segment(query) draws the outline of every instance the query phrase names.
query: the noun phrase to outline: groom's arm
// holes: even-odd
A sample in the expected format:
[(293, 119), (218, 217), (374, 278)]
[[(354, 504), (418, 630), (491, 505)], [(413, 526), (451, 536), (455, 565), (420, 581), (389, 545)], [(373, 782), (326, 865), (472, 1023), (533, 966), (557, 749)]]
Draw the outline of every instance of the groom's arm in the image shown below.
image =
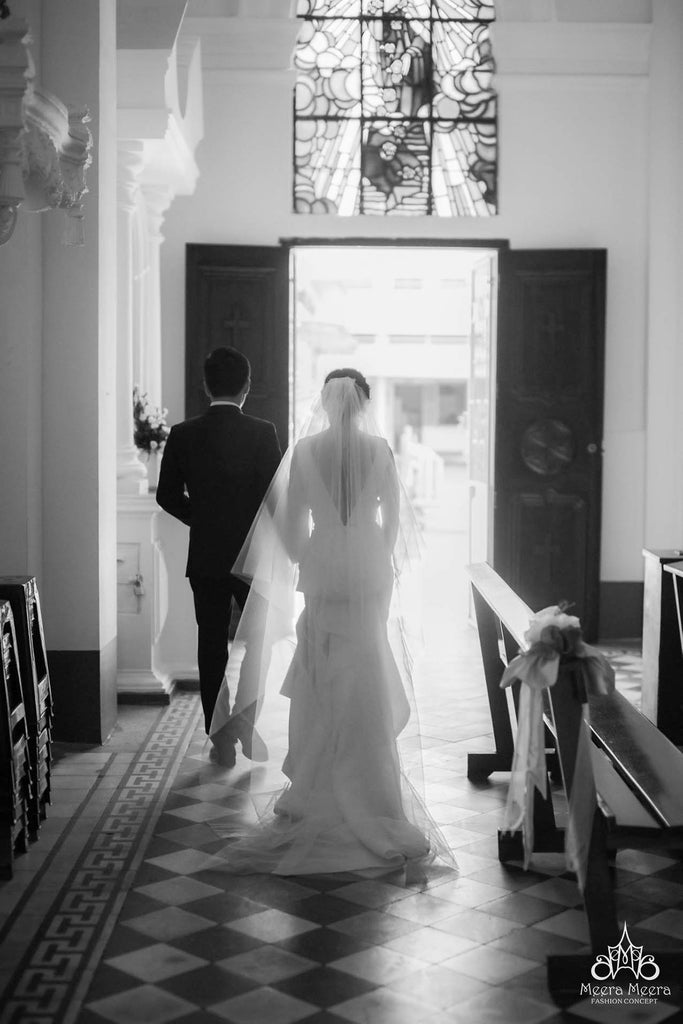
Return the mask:
[(272, 423), (267, 423), (260, 441), (256, 461), (261, 498), (264, 496), (279, 466), (282, 456), (275, 428)]
[(164, 510), (187, 525), (191, 525), (192, 515), (191, 503), (185, 489), (185, 480), (178, 455), (177, 439), (172, 428), (164, 448), (156, 493), (156, 501)]

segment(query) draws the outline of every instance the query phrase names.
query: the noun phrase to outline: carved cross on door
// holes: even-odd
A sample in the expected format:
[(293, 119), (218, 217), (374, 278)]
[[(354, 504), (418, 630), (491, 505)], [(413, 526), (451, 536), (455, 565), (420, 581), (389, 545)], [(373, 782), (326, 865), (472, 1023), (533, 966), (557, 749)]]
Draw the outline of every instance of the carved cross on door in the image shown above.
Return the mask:
[(539, 319), (537, 328), (538, 332), (546, 341), (553, 357), (557, 354), (557, 350), (562, 341), (562, 337), (566, 331), (565, 325), (555, 311), (545, 310)]
[(227, 342), (232, 347), (238, 348), (237, 340), (238, 330), (241, 328), (248, 328), (252, 322), (243, 314), (241, 305), (237, 302), (234, 302), (229, 309), (228, 317), (222, 321), (222, 326), (228, 335)]
[(539, 311), (535, 319), (535, 332), (536, 348), (535, 359), (543, 369), (540, 375), (545, 387), (549, 387), (562, 389), (566, 371), (567, 357), (565, 350), (567, 343), (567, 325), (564, 317), (555, 310), (544, 309)]
[(544, 535), (542, 543), (532, 545), (532, 552), (535, 559), (536, 571), (540, 573), (544, 569), (544, 579), (548, 581), (553, 581), (554, 557), (560, 555), (562, 549), (560, 545), (552, 542), (551, 534), (549, 532)]

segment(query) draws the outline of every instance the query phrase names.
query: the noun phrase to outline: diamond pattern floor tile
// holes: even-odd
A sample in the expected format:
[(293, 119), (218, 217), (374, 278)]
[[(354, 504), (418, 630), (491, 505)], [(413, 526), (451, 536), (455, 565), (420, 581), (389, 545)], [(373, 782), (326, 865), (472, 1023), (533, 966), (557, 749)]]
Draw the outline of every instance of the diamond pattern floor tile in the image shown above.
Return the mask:
[(218, 965), (227, 971), (247, 977), (264, 985), (268, 985), (304, 972), (315, 966), (315, 962), (306, 958), (271, 945), (261, 945), (254, 950), (218, 961)]
[(344, 1002), (334, 1008), (335, 1014), (356, 1024), (418, 1024), (428, 1019), (430, 1012), (429, 1008), (413, 999), (387, 989), (381, 989)]
[(348, 935), (357, 937), (372, 943), (380, 944), (389, 939), (415, 931), (419, 927), (418, 923), (403, 919), (390, 914), (385, 914), (375, 911), (354, 916), (348, 919), (332, 924), (330, 928)]
[(683, 940), (683, 911), (679, 909), (668, 909), (638, 922), (640, 927), (656, 932), (660, 932), (678, 939)]
[(178, 906), (207, 897), (222, 895), (222, 890), (192, 878), (182, 875), (173, 877), (165, 881), (154, 883), (140, 887), (136, 891), (162, 903)]
[(227, 927), (259, 939), (264, 942), (274, 942), (315, 929), (318, 925), (275, 909), (271, 909), (229, 923)]
[(154, 983), (193, 970), (208, 963), (208, 961), (165, 944), (159, 943), (128, 954), (124, 954), (105, 960), (109, 965), (138, 979)]
[(193, 1004), (186, 1000), (177, 997), (153, 985), (143, 985), (92, 1003), (88, 1007), (101, 1017), (116, 1024), (164, 1024), (184, 1016), (193, 1010)]
[[(459, 870), (436, 866), (423, 887), (405, 889), (396, 876), (370, 880), (347, 875), (288, 878), (229, 875), (221, 855), (225, 843), (214, 826), (222, 822), (241, 830), (250, 813), (252, 782), (260, 800), (280, 774), (254, 768), (240, 756), (236, 773), (209, 762), (205, 737), (198, 727), (175, 767), (169, 791), (159, 805), (151, 836), (138, 846), (139, 861), (75, 1024), (156, 1022), (252, 1024), (341, 1024), (356, 1021), (366, 1024), (558, 1024), (573, 1020), (615, 1021), (613, 1008), (581, 1005), (562, 1015), (547, 992), (545, 957), (582, 951), (586, 941), (584, 916), (576, 883), (558, 854), (534, 855), (530, 870), (498, 862), (496, 826), (507, 792), (507, 774), (498, 772), (483, 784), (466, 779), (467, 752), (493, 748), (476, 637), (470, 627), (447, 631), (437, 618), (427, 626), (452, 640), (453, 656), (436, 657), (428, 642), (430, 688), (421, 701), (426, 773), (433, 811), (454, 843)], [(634, 940), (653, 950), (683, 949), (683, 867), (674, 857), (624, 850), (617, 858), (618, 907)], [(159, 735), (148, 753), (147, 740), (168, 711), (131, 708), (119, 742), (127, 748), (100, 763), (112, 797), (137, 758), (155, 758)], [(46, 856), (32, 870), (21, 870), (23, 893), (30, 878), (46, 912), (74, 872), (72, 859), (58, 877)], [(63, 817), (49, 814), (45, 836), (56, 842), (91, 789), (64, 788)], [(1, 948), (16, 963), (31, 917), (22, 914)], [(111, 880), (84, 903), (81, 893), (68, 891), (70, 914), (88, 913), (113, 885)], [(0, 886), (0, 911), (9, 921), (17, 898)], [(674, 1019), (671, 1008), (661, 1003), (642, 1020)], [(90, 831), (105, 807), (101, 795), (90, 811)], [(93, 789), (91, 769), (67, 774)], [(36, 992), (45, 968), (36, 964), (36, 972), (25, 977)], [(133, 802), (130, 810), (143, 822), (147, 812)], [(138, 718), (145, 728), (130, 730)]]
[(445, 961), (444, 966), (464, 975), (473, 977), (488, 984), (495, 985), (500, 985), (521, 974), (534, 969), (536, 965), (535, 961), (519, 955), (489, 946), (482, 949), (476, 948), (459, 954), (451, 959)]
[(171, 873), (188, 875), (211, 869), (225, 870), (225, 862), (219, 858), (195, 849), (185, 849), (150, 859), (148, 863)]
[(211, 1005), (208, 1009), (219, 1018), (236, 1024), (291, 1024), (310, 1016), (314, 1009), (310, 1003), (292, 997), (266, 986), (247, 994)]
[(503, 1000), (499, 990), (493, 989), (467, 1000), (449, 1011), (453, 1024), (471, 1024), (475, 1021), (479, 1024), (539, 1024), (555, 1016), (556, 1010), (518, 994), (506, 992)]
[(432, 964), (440, 963), (449, 959), (462, 952), (478, 948), (477, 943), (471, 940), (453, 935), (426, 926), (382, 944), (387, 948)]
[(176, 907), (169, 907), (125, 921), (125, 926), (133, 929), (159, 941), (166, 941), (198, 932), (211, 927), (213, 923), (205, 918)]
[(489, 990), (489, 985), (469, 975), (460, 974), (442, 964), (433, 964), (417, 972), (413, 972), (392, 984), (392, 991), (404, 994), (436, 1010), (446, 1010), (473, 996)]
[(335, 1006), (344, 1001), (375, 990), (377, 986), (374, 982), (337, 970), (332, 966), (320, 966), (301, 974), (297, 974), (273, 984), (273, 987), (290, 995), (311, 1002), (317, 1006), (325, 1008)]
[(366, 951), (349, 956), (333, 962), (331, 966), (340, 971), (346, 972), (384, 986), (389, 985), (395, 980), (408, 974), (420, 970), (424, 965), (419, 960), (402, 954), (387, 947), (378, 946)]
[(585, 943), (589, 942), (588, 927), (584, 912), (576, 910), (567, 910), (538, 922), (533, 926), (541, 931), (548, 932)]

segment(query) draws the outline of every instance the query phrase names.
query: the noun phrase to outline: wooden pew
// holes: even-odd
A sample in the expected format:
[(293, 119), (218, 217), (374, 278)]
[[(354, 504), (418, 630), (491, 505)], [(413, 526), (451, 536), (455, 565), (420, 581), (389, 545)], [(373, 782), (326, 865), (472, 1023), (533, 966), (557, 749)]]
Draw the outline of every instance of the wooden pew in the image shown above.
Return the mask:
[(644, 549), (644, 578), (641, 711), (676, 745), (683, 744), (683, 638), (679, 612), (683, 552), (677, 549), (657, 550)]
[[(523, 636), (534, 613), (486, 563), (469, 566), (472, 585), (472, 593), (485, 677), (486, 687), (496, 750), (492, 752), (468, 753), (467, 776), (471, 781), (484, 781), (492, 772), (511, 770), (519, 688), (517, 684), (501, 691), (500, 682), (504, 669), (517, 654), (527, 646)], [(552, 774), (559, 779), (559, 766), (554, 753), (554, 745), (546, 728), (549, 767)]]
[[(683, 754), (617, 691), (607, 695), (586, 694), (578, 660), (565, 660), (561, 666), (557, 682), (547, 693), (545, 722), (548, 741), (554, 745), (567, 804), (571, 796), (583, 702), (589, 701), (594, 789), (588, 814), (592, 821), (586, 880), (583, 897), (592, 953), (582, 956), (548, 958), (548, 988), (561, 1006), (577, 1000), (581, 983), (591, 981), (590, 968), (597, 954), (606, 954), (608, 945), (618, 944), (620, 933), (611, 868), (617, 849), (683, 849)], [(487, 564), (470, 566), (475, 613), (481, 642), (490, 707), (498, 715), (495, 764), (511, 766), (511, 755), (506, 746), (499, 748), (499, 737), (514, 736), (516, 702), (494, 700), (492, 692), (512, 655), (527, 648), (523, 635), (532, 612)], [(534, 851), (556, 851), (564, 848), (564, 831), (555, 824), (550, 785), (546, 801), (536, 792), (534, 807)], [(522, 834), (499, 834), (499, 856), (502, 861), (522, 859)], [(683, 960), (677, 953), (657, 953), (657, 963), (680, 976)], [(503, 724), (503, 708), (508, 712), (507, 726)]]
[(32, 783), (32, 795), (29, 805), (29, 834), (32, 841), (38, 838), (41, 823), (46, 817), (46, 811), (51, 799), (51, 739), (53, 715), (53, 705), (47, 661), (47, 655), (38, 589), (35, 578), (30, 576), (0, 576), (0, 600), (8, 601), (12, 608), (22, 689), (28, 732), (28, 744)]
[(29, 832), (29, 818), (28, 811), (33, 795), (31, 782), (26, 715), (23, 700), (15, 629), (10, 603), (0, 600), (0, 878), (11, 878), (14, 856), (28, 850)]

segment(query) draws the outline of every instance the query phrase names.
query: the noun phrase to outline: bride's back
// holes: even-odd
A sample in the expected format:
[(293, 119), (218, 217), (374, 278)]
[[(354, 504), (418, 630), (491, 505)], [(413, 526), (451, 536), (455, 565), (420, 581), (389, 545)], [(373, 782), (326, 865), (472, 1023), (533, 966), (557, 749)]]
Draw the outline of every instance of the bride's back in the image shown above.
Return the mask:
[[(306, 490), (309, 506), (317, 525), (332, 508), (344, 525), (351, 521), (368, 523), (376, 520), (378, 507), (382, 497), (382, 477), (386, 472), (386, 461), (382, 456), (383, 449), (388, 452), (387, 444), (381, 439), (368, 434), (352, 426), (341, 437), (337, 431), (328, 429), (300, 443), (302, 449), (304, 478), (301, 482)], [(306, 474), (306, 467), (312, 472)]]

